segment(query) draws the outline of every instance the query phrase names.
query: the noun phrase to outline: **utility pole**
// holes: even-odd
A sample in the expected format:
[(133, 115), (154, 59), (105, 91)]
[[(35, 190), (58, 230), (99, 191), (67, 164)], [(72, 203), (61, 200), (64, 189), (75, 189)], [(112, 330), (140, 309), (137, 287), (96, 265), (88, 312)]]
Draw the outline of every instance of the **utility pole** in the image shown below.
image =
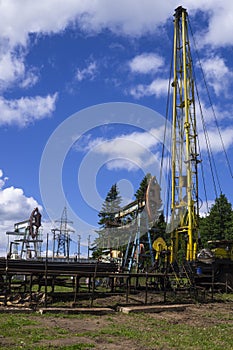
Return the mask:
[(77, 253), (78, 257), (78, 260), (80, 260), (81, 254), (81, 235), (78, 235), (78, 249)]
[[(53, 234), (54, 243), (53, 244), (53, 258), (55, 254), (55, 248), (56, 250), (56, 255), (57, 257), (62, 256), (66, 257), (69, 261), (70, 235), (70, 233), (76, 232), (75, 231), (69, 228), (67, 224), (72, 224), (73, 222), (68, 220), (67, 217), (67, 209), (65, 206), (64, 209), (62, 213), (61, 219), (54, 221), (60, 224), (60, 227), (51, 230)], [(55, 242), (57, 242), (57, 250), (55, 247)]]
[(89, 261), (90, 249), (90, 235), (88, 235), (88, 240), (87, 238), (88, 246), (88, 259)]

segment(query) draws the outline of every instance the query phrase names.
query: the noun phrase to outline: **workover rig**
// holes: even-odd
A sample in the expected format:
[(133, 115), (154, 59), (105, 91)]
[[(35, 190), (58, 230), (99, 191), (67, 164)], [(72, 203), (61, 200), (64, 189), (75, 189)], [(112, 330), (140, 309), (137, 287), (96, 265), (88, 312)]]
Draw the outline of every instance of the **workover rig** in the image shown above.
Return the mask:
[(202, 161), (199, 159), (196, 123), (195, 98), (194, 93), (195, 90), (193, 68), (188, 31), (188, 17), (186, 9), (180, 6), (175, 10), (174, 23), (173, 80), (171, 84), (173, 91), (172, 127), (171, 174), (171, 221), (169, 229), (171, 241), (169, 248), (162, 239), (157, 241), (154, 246), (158, 247), (161, 252), (167, 251), (167, 259), (171, 265), (178, 265), (182, 260), (192, 270), (195, 277), (195, 282), (208, 285), (210, 281), (213, 283), (227, 285), (228, 290), (233, 290), (233, 241), (212, 242), (212, 249), (204, 249), (198, 253), (199, 245), (198, 228), (199, 208), (198, 185), (198, 164)]
[(186, 242), (186, 260), (191, 261), (195, 260), (197, 249), (197, 238), (198, 198), (198, 174), (197, 167), (198, 163), (196, 122), (195, 115), (194, 84), (192, 73), (192, 63), (187, 30), (186, 10), (181, 7), (177, 7), (175, 15), (174, 26), (174, 76), (172, 84), (173, 90), (172, 140), (172, 153), (171, 206), (171, 262), (174, 263), (177, 258), (179, 247)]
[[(167, 233), (170, 237), (169, 242), (165, 242), (164, 238), (160, 237), (151, 242), (150, 232), (161, 213), (160, 185), (153, 176), (148, 185), (147, 192), (143, 200), (130, 203), (114, 214), (112, 222), (103, 230), (102, 235), (113, 241), (113, 247), (115, 238), (128, 236), (128, 244), (125, 243), (126, 249), (122, 262), (122, 270), (130, 273), (133, 266), (137, 266), (139, 271), (141, 258), (145, 256), (142, 238), (147, 234), (147, 249), (149, 253), (151, 270), (166, 271), (174, 272), (177, 278), (183, 274), (184, 279), (188, 279), (190, 283), (201, 284), (208, 287), (213, 284), (222, 286), (228, 290), (233, 290), (233, 241), (219, 241), (211, 242), (212, 247), (200, 250), (201, 248), (198, 226), (199, 213), (198, 166), (201, 163), (196, 122), (195, 87), (193, 68), (188, 29), (188, 17), (186, 9), (180, 6), (175, 10), (174, 21), (173, 75), (173, 80), (170, 85), (173, 90), (171, 134), (164, 139), (171, 138), (171, 188), (170, 205), (171, 209), (170, 222), (167, 226)], [(168, 127), (165, 131), (170, 131)], [(112, 245), (108, 243), (108, 248)]]

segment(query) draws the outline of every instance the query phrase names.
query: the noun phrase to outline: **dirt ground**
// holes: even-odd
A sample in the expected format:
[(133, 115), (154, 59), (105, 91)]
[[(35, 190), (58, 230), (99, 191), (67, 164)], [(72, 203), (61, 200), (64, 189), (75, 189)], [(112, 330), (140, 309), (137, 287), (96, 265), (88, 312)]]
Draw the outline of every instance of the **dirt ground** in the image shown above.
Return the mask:
[[(30, 349), (68, 349), (87, 350), (91, 349), (102, 350), (118, 350), (122, 349), (133, 350), (160, 350), (181, 349), (177, 346), (171, 347), (167, 345), (155, 346), (151, 345), (150, 338), (159, 339), (159, 337), (163, 338), (172, 328), (187, 327), (199, 329), (209, 329), (214, 333), (216, 328), (225, 327), (227, 322), (231, 334), (233, 327), (233, 301), (215, 301), (208, 300), (204, 302), (187, 302), (182, 310), (176, 311), (165, 311), (149, 313), (124, 314), (116, 311), (117, 305), (121, 305), (125, 303), (125, 297), (113, 296), (109, 298), (94, 299), (94, 307), (108, 307), (112, 308), (112, 313), (103, 315), (87, 314), (77, 314), (73, 315), (65, 314), (47, 314), (43, 315), (32, 313), (26, 315), (26, 318), (36, 322), (36, 326), (30, 326), (37, 330), (43, 332), (43, 336), (37, 339), (35, 347), (28, 347), (22, 343), (17, 349), (22, 348)], [(11, 338), (0, 338), (0, 349), (16, 349), (13, 345)], [(131, 306), (143, 304), (144, 294), (142, 294), (140, 299), (140, 295), (131, 296), (129, 302)], [(140, 334), (147, 333), (147, 339), (140, 339)], [(70, 304), (70, 309), (82, 306)], [(220, 347), (226, 350), (233, 348), (233, 343), (231, 347)], [(161, 305), (163, 300), (157, 300), (158, 304)], [(188, 349), (198, 349), (191, 345)], [(199, 349), (207, 349), (203, 347), (198, 347)], [(145, 343), (150, 344), (145, 347)], [(176, 304), (179, 304), (177, 299)], [(91, 305), (86, 305), (87, 308)]]
[[(126, 315), (119, 313), (114, 313), (116, 314), (97, 316), (86, 316), (82, 318), (71, 317), (71, 318), (50, 316), (43, 319), (43, 327), (54, 328), (58, 327), (69, 332), (70, 336), (50, 341), (42, 342), (47, 346), (63, 346), (63, 347), (77, 344), (77, 334), (81, 334), (78, 338), (78, 342), (84, 344), (91, 344), (90, 349), (103, 350), (105, 349), (112, 350), (128, 349), (133, 350), (146, 350), (147, 348), (137, 340), (127, 338), (107, 333), (106, 329), (114, 327), (117, 329), (119, 325), (124, 324), (130, 328), (137, 323), (140, 331), (144, 329), (146, 333), (149, 326), (146, 321), (146, 316), (144, 313), (144, 317), (140, 317), (140, 314), (134, 315)], [(229, 314), (233, 315), (233, 303), (215, 303), (186, 305), (185, 310), (176, 312), (172, 311), (166, 311), (158, 313), (152, 313), (148, 314), (150, 321), (153, 320), (160, 321), (165, 320), (172, 325), (177, 324), (181, 325), (182, 324), (200, 327), (213, 327), (218, 324), (225, 321), (219, 318), (219, 314), (224, 315), (228, 318)], [(166, 350), (166, 347), (156, 348), (157, 349), (161, 349)], [(88, 334), (97, 334), (93, 337)], [(104, 333), (100, 333), (102, 329)], [(150, 346), (148, 349), (152, 349)], [(89, 349), (88, 347), (84, 349)]]

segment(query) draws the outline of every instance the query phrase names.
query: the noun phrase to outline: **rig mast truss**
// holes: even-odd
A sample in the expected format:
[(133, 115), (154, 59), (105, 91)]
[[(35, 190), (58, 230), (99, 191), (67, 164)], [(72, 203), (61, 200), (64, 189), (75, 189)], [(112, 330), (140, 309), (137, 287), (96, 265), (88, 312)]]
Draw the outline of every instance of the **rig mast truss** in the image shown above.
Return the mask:
[(188, 36), (187, 13), (184, 8), (178, 7), (175, 12), (174, 19), (174, 80), (172, 84), (173, 90), (172, 140), (172, 188), (171, 207), (172, 211), (171, 220), (171, 263), (177, 259), (179, 250), (185, 252), (185, 260), (190, 261), (195, 260), (197, 247), (197, 233), (198, 201), (198, 182), (197, 165), (198, 163), (196, 122), (194, 92), (194, 81), (192, 71), (192, 62), (190, 50), (190, 45)]

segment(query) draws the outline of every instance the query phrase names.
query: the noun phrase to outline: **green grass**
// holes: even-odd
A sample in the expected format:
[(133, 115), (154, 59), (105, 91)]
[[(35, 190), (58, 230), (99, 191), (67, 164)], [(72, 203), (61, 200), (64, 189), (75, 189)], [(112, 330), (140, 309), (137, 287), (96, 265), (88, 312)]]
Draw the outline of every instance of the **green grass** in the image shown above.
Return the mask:
[[(142, 314), (136, 315), (125, 316), (125, 322), (123, 323), (117, 324), (113, 322), (109, 326), (99, 330), (94, 333), (92, 332), (84, 334), (96, 338), (102, 335), (112, 336), (111, 340), (117, 338), (123, 342), (123, 338), (131, 339), (135, 342), (145, 347), (145, 349), (173, 349), (218, 350), (222, 349), (227, 350), (231, 350), (233, 346), (233, 324), (230, 325), (226, 323), (212, 326), (200, 327), (194, 325), (174, 324), (165, 320), (157, 320), (147, 314)], [(221, 319), (221, 314), (216, 317)], [(144, 327), (140, 326), (144, 323)]]
[[(207, 322), (205, 327), (201, 326), (179, 323), (175, 323), (165, 320), (159, 320), (147, 314), (128, 315), (124, 315), (124, 322), (117, 323), (114, 317), (107, 317), (108, 325), (109, 326), (101, 328), (94, 332), (84, 332), (78, 335), (81, 336), (87, 336), (94, 339), (103, 337), (110, 343), (115, 342), (117, 338), (119, 341), (124, 342), (124, 339), (130, 339), (139, 344), (147, 349), (172, 349), (219, 350), (223, 348), (226, 350), (231, 350), (233, 346), (233, 323), (229, 324), (226, 322), (233, 319), (232, 315), (227, 316), (226, 314), (218, 313), (216, 315), (205, 313), (207, 314), (203, 316), (207, 319), (211, 318), (214, 319), (214, 324)], [(221, 322), (218, 324), (219, 319)]]
[(54, 339), (58, 337), (62, 337), (67, 336), (68, 332), (62, 328), (56, 327), (52, 329), (47, 329), (39, 322), (31, 318), (31, 316), (29, 315), (24, 316), (16, 314), (0, 314), (0, 332), (1, 336), (0, 343), (0, 349), (6, 349), (6, 346), (1, 347), (1, 339), (7, 339), (14, 349), (22, 349), (20, 348), (29, 349), (40, 349), (41, 347), (37, 347), (35, 343), (37, 343), (43, 340), (50, 340)]
[[(48, 349), (79, 350), (95, 349), (95, 344), (103, 344), (104, 349), (113, 344), (122, 344), (123, 349), (125, 340), (129, 349), (131, 345), (140, 349), (153, 350), (163, 349), (176, 350), (231, 350), (233, 347), (233, 326), (232, 301), (229, 308), (225, 307), (228, 302), (220, 307), (212, 309), (212, 306), (202, 307), (199, 315), (199, 308), (196, 309), (195, 317), (192, 318), (192, 312), (190, 308), (190, 315), (186, 312), (185, 319), (182, 318), (184, 314), (179, 313), (179, 318), (176, 318), (176, 313), (171, 313), (165, 317), (161, 314), (143, 314), (145, 313), (124, 315), (125, 314), (113, 314), (104, 316), (84, 315), (64, 315), (60, 314), (56, 315), (47, 314), (43, 315), (35, 314), (0, 314), (0, 350), (7, 349), (44, 350)], [(75, 344), (65, 345), (46, 345), (46, 341), (55, 341), (59, 343), (59, 339), (64, 341), (72, 338)], [(83, 327), (85, 324), (93, 327)]]

